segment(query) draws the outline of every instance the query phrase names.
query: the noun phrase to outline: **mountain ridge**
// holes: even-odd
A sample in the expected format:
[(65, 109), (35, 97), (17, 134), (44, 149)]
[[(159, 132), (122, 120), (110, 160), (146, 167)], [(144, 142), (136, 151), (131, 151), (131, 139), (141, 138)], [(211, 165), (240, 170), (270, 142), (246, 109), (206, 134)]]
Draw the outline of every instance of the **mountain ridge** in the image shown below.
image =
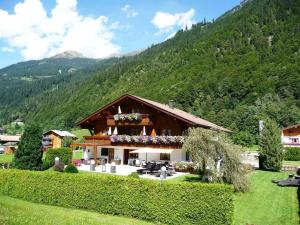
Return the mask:
[(15, 116), (23, 116), (28, 122), (37, 121), (46, 128), (69, 128), (74, 126), (74, 122), (82, 118), (101, 106), (108, 103), (119, 96), (125, 93), (133, 94), (159, 102), (166, 103), (170, 98), (176, 100), (178, 107), (234, 131), (234, 142), (241, 144), (248, 145), (257, 143), (258, 131), (257, 120), (269, 117), (277, 121), (280, 126), (285, 126), (300, 121), (300, 64), (300, 54), (299, 50), (300, 38), (300, 27), (298, 22), (300, 14), (300, 3), (293, 0), (252, 0), (244, 3), (242, 7), (232, 13), (226, 13), (214, 22), (203, 22), (193, 26), (190, 31), (179, 31), (173, 38), (145, 50), (137, 55), (117, 59), (107, 66), (94, 70), (90, 76), (86, 79), (71, 83), (66, 83), (54, 92), (50, 89), (40, 94), (26, 100), (26, 104), (22, 104), (19, 108), (13, 108)]

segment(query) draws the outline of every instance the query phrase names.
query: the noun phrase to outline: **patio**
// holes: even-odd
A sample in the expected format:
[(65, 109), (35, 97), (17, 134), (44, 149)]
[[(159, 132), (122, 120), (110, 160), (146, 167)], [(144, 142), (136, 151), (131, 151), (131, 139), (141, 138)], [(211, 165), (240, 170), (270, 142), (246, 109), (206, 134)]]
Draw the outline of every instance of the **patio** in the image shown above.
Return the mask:
[[(81, 171), (98, 173), (111, 174), (125, 176), (127, 176), (134, 172), (136, 172), (144, 168), (140, 167), (125, 165), (115, 165), (116, 169), (115, 173), (111, 173), (111, 168), (112, 164), (106, 164), (105, 167), (106, 167), (105, 171), (103, 171), (103, 167), (102, 165), (98, 165), (96, 166), (94, 171), (91, 171), (90, 166), (90, 165), (81, 164), (80, 166), (77, 166), (78, 170)], [(187, 174), (189, 173), (177, 172), (173, 174), (171, 175), (173, 176), (167, 176), (165, 180), (168, 180), (173, 179)], [(160, 177), (158, 177), (148, 173), (148, 174), (139, 175), (140, 178), (152, 179), (156, 180), (160, 180)]]

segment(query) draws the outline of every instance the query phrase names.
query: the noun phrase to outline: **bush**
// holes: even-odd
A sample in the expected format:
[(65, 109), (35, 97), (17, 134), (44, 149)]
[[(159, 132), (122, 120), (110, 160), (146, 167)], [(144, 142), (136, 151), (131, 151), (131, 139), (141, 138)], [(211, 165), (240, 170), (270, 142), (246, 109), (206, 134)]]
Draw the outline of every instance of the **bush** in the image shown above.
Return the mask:
[(264, 127), (260, 136), (259, 145), (259, 168), (265, 170), (276, 171), (280, 171), (282, 167), (283, 153), (283, 147), (281, 143), (281, 130), (280, 130), (275, 122), (269, 119), (267, 119), (264, 124)]
[(140, 178), (138, 173), (136, 172), (132, 172), (132, 173), (127, 176), (129, 177), (139, 179)]
[(42, 168), (42, 158), (43, 154), (42, 149), (42, 128), (35, 124), (31, 124), (25, 128), (24, 134), (22, 136), (17, 149), (15, 152), (12, 164), (14, 168), (20, 169), (31, 170), (41, 170)]
[(78, 173), (79, 172), (76, 166), (71, 163), (65, 168), (64, 172), (69, 173)]
[(284, 159), (288, 161), (300, 161), (300, 148), (294, 147), (288, 147), (284, 149)]
[(50, 148), (46, 154), (45, 160), (44, 160), (43, 164), (43, 168), (44, 170), (49, 168), (53, 166), (55, 162), (55, 157), (59, 157), (60, 161), (61, 162), (66, 165), (69, 165), (67, 164), (71, 163), (72, 157), (72, 152), (71, 148), (68, 148), (64, 147), (62, 148)]
[(22, 199), (38, 203), (91, 210), (106, 214), (120, 215), (145, 220), (152, 221), (156, 223), (179, 225), (190, 224), (220, 224), (224, 225), (232, 223), (233, 211), (233, 189), (231, 185), (217, 184), (191, 183), (186, 182), (182, 183), (162, 183), (154, 181), (142, 179), (134, 179), (126, 177), (101, 174), (81, 174), (53, 173), (29, 171), (11, 170), (0, 170), (0, 194)]
[(182, 172), (199, 173), (199, 169), (200, 169), (198, 164), (191, 162), (179, 162), (175, 163), (175, 170), (179, 172)]

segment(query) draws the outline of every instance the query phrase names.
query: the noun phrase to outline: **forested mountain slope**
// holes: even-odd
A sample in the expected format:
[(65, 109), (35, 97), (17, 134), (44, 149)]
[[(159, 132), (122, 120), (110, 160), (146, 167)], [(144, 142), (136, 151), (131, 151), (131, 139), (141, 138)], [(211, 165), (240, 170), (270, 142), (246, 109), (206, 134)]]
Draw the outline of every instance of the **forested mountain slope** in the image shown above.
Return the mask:
[(53, 58), (48, 58), (41, 60), (34, 60), (15, 64), (7, 67), (0, 70), (0, 125), (11, 121), (19, 117), (27, 117), (23, 109), (23, 108), (29, 98), (39, 95), (48, 91), (52, 91), (54, 92), (61, 87), (85, 80), (97, 70), (106, 68), (118, 60), (117, 58), (113, 58), (104, 60), (100, 60), (84, 58), (60, 58), (59, 55)]
[(48, 128), (60, 128), (73, 126), (74, 122), (126, 92), (161, 102), (167, 102), (169, 98), (176, 100), (178, 106), (199, 116), (235, 131), (234, 137), (237, 143), (251, 144), (256, 142), (258, 131), (258, 119), (262, 119), (268, 116), (275, 120), (282, 126), (300, 122), (300, 6), (299, 0), (252, 0), (244, 3), (242, 7), (238, 7), (230, 11), (212, 23), (201, 23), (194, 26), (191, 30), (178, 32), (175, 37), (161, 44), (156, 45), (133, 57), (125, 57), (103, 69), (99, 69), (87, 80), (83, 80), (65, 85), (56, 90), (49, 90), (40, 95), (28, 99), (18, 110), (29, 121), (38, 121)]

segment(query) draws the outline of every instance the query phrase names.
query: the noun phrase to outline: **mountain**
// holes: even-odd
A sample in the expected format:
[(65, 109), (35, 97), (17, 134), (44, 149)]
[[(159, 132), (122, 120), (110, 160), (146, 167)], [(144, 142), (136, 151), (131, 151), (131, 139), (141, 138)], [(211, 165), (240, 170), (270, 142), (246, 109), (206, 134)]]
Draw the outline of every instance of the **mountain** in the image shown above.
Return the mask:
[(53, 56), (50, 58), (57, 58), (62, 59), (60, 58), (68, 59), (81, 58), (85, 58), (84, 55), (78, 52), (70, 50), (71, 51), (66, 51)]
[(257, 143), (258, 131), (258, 120), (269, 117), (277, 121), (280, 126), (284, 126), (300, 122), (300, 23), (300, 0), (252, 0), (244, 2), (212, 22), (203, 22), (193, 26), (191, 30), (178, 32), (175, 37), (145, 50), (139, 54), (129, 57), (123, 57), (92, 71), (84, 72), (85, 79), (81, 79), (74, 82), (65, 82), (56, 89), (48, 89), (31, 97), (20, 100), (18, 106), (11, 106), (10, 111), (1, 109), (3, 105), (0, 99), (0, 117), (9, 114), (16, 116), (24, 117), (27, 122), (35, 121), (40, 123), (46, 128), (68, 128), (74, 126), (74, 122), (126, 92), (161, 102), (166, 102), (170, 99), (175, 99), (178, 107), (225, 127), (234, 131), (234, 142), (246, 145)]

